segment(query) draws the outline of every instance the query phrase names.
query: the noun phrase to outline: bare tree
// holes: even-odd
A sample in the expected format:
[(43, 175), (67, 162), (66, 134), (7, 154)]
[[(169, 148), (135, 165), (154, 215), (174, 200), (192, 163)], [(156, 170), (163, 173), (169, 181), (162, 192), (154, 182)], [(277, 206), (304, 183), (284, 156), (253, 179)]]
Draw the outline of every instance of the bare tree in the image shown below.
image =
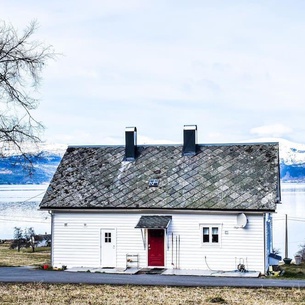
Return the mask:
[(0, 157), (7, 147), (16, 149), (25, 156), (22, 146), (23, 143), (27, 142), (36, 143), (40, 142), (40, 134), (43, 129), (43, 125), (32, 116), (32, 111), (38, 107), (38, 101), (35, 97), (40, 80), (42, 70), (46, 62), (50, 59), (54, 59), (56, 55), (53, 50), (52, 46), (48, 45), (31, 38), (37, 27), (36, 21), (31, 22), (25, 29), (20, 36), (13, 26), (0, 21), (0, 146)]
[(14, 240), (10, 247), (11, 247), (11, 249), (17, 248), (18, 252), (20, 252), (20, 249), (23, 244), (24, 246), (25, 241), (23, 237), (23, 232), (21, 228), (19, 227), (14, 227)]
[(33, 228), (34, 227), (27, 228), (24, 230), (23, 230), (19, 227), (14, 227), (14, 239), (11, 244), (10, 247), (12, 249), (16, 249), (16, 247), (19, 253), (22, 246), (23, 247), (31, 247), (33, 253), (35, 250), (36, 243), (35, 242), (35, 232)]
[(35, 232), (33, 228), (31, 226), (30, 228), (26, 228), (25, 232), (24, 233), (24, 237), (26, 240), (28, 245), (32, 248), (32, 252), (36, 251), (35, 250)]

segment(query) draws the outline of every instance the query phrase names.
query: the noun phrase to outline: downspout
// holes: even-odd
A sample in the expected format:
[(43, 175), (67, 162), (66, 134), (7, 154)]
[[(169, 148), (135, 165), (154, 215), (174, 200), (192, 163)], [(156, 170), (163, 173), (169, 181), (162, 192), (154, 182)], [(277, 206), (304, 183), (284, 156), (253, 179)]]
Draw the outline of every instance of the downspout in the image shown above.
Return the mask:
[(176, 269), (178, 269), (178, 237), (176, 234)]
[(144, 229), (145, 230), (143, 233), (143, 227), (142, 229), (141, 227), (141, 232), (143, 244), (144, 250), (146, 250), (146, 234), (144, 233), (146, 233), (146, 229)]
[(286, 258), (290, 257), (288, 255), (288, 227), (287, 214), (285, 214), (285, 258)]
[(49, 215), (50, 213), (51, 219), (51, 256), (50, 260), (51, 262), (51, 266), (55, 265), (54, 264), (53, 257), (54, 259), (54, 252), (53, 254), (54, 248), (54, 233), (53, 235), (54, 231), (54, 213), (53, 215), (52, 211), (48, 211)]
[(265, 263), (264, 261), (265, 271), (268, 271), (269, 265), (269, 254), (272, 253), (272, 246), (273, 248), (272, 241), (273, 243), (272, 236), (272, 217), (270, 213), (265, 213), (264, 216), (264, 243), (265, 247), (264, 251)]
[(180, 235), (179, 233), (178, 240), (178, 245), (179, 249), (178, 256), (178, 269), (180, 269)]
[(266, 219), (266, 215), (264, 212), (263, 216), (263, 220), (264, 234), (264, 271), (265, 273), (268, 269), (266, 257), (267, 255), (266, 247), (267, 249), (266, 234), (267, 230)]
[(266, 260), (265, 265), (266, 270), (268, 271), (269, 265), (269, 256), (271, 252), (272, 254), (273, 248), (273, 223), (272, 214), (270, 213), (266, 213), (265, 216), (265, 229), (266, 235), (265, 248), (266, 246), (265, 253), (266, 253), (265, 256)]
[(171, 259), (171, 264), (173, 268), (174, 265), (174, 235), (172, 231), (172, 245), (171, 250), (172, 248)]

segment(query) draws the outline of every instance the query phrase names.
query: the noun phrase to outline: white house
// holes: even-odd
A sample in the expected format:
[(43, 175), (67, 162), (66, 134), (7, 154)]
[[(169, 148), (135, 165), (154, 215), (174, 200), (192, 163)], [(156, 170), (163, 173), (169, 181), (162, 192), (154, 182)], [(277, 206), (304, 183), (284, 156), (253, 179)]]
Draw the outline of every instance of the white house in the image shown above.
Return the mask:
[(276, 209), (276, 204), (280, 202), (280, 192), (278, 143), (232, 144), (197, 144), (197, 126), (184, 126), (184, 136), (183, 145), (136, 145), (136, 127), (126, 129), (126, 146), (116, 146), (68, 147), (62, 160), (40, 205), (40, 209), (49, 210), (52, 215), (52, 265), (72, 267), (155, 267), (191, 269), (235, 270), (242, 265), (248, 270), (259, 271), (264, 274), (268, 267), (268, 257), (272, 249), (272, 214)]

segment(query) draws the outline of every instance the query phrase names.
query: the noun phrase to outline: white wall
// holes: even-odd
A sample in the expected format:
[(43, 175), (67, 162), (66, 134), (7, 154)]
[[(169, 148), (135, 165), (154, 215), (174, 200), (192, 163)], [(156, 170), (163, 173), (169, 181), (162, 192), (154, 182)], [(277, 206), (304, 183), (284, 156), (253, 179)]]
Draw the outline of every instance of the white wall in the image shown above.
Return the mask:
[[(180, 235), (180, 269), (195, 269), (230, 270), (235, 270), (238, 263), (242, 262), (246, 265), (247, 269), (264, 272), (264, 228), (262, 215), (247, 215), (248, 219), (248, 225), (244, 228), (236, 228), (236, 218), (237, 214), (233, 215), (198, 215), (189, 215), (185, 216), (181, 215), (174, 215), (172, 225), (169, 230), (170, 248), (168, 252), (170, 254), (167, 258), (168, 267), (172, 261), (172, 253), (171, 233), (174, 232), (174, 263), (176, 266), (176, 261), (175, 248), (176, 240), (175, 236)], [(221, 241), (219, 245), (207, 245), (201, 243), (201, 237), (200, 224), (221, 224)], [(179, 264), (179, 255), (177, 260)]]
[(52, 246), (53, 246), (52, 264), (57, 266), (65, 265), (69, 267), (77, 266), (92, 267), (100, 267), (100, 233), (101, 229), (116, 228), (117, 248), (117, 267), (126, 267), (126, 253), (139, 253), (141, 260), (141, 265), (146, 265), (146, 250), (144, 250), (141, 233), (141, 230), (135, 228), (140, 216), (135, 214), (120, 214), (114, 213), (110, 214), (94, 213), (54, 213), (53, 218)]
[[(255, 215), (251, 214), (247, 215), (248, 221), (246, 228), (236, 228), (236, 219), (237, 213), (229, 215), (191, 214), (186, 215), (169, 213), (164, 215), (172, 215), (172, 221), (168, 229), (165, 244), (165, 250), (166, 268), (196, 269), (235, 270), (238, 263), (243, 261), (249, 270), (264, 272), (264, 222), (262, 214)], [(58, 212), (53, 214), (53, 240), (52, 265), (57, 266), (66, 265), (70, 267), (76, 266), (91, 267), (100, 267), (100, 229), (105, 228), (116, 228), (117, 246), (116, 267), (126, 267), (126, 253), (139, 254), (140, 262), (140, 267), (147, 267), (147, 251), (144, 247), (142, 239), (141, 230), (135, 228), (140, 216), (149, 214), (126, 213), (102, 213), (98, 212), (84, 213), (70, 213)], [(221, 243), (217, 245), (206, 245), (201, 243), (201, 235), (200, 224), (221, 224)], [(180, 236), (180, 253), (175, 248)]]

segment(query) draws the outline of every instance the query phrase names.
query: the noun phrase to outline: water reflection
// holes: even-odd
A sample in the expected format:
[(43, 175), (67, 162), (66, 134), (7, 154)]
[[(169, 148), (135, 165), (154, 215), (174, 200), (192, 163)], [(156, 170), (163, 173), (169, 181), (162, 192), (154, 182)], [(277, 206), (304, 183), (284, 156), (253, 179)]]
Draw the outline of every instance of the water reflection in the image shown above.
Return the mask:
[(37, 234), (50, 233), (51, 229), (51, 219), (49, 213), (46, 211), (38, 211), (39, 204), (46, 190), (46, 185), (28, 185), (22, 186), (12, 185), (0, 185), (0, 239), (8, 239), (13, 238), (14, 227), (21, 227), (23, 230), (32, 226)]

